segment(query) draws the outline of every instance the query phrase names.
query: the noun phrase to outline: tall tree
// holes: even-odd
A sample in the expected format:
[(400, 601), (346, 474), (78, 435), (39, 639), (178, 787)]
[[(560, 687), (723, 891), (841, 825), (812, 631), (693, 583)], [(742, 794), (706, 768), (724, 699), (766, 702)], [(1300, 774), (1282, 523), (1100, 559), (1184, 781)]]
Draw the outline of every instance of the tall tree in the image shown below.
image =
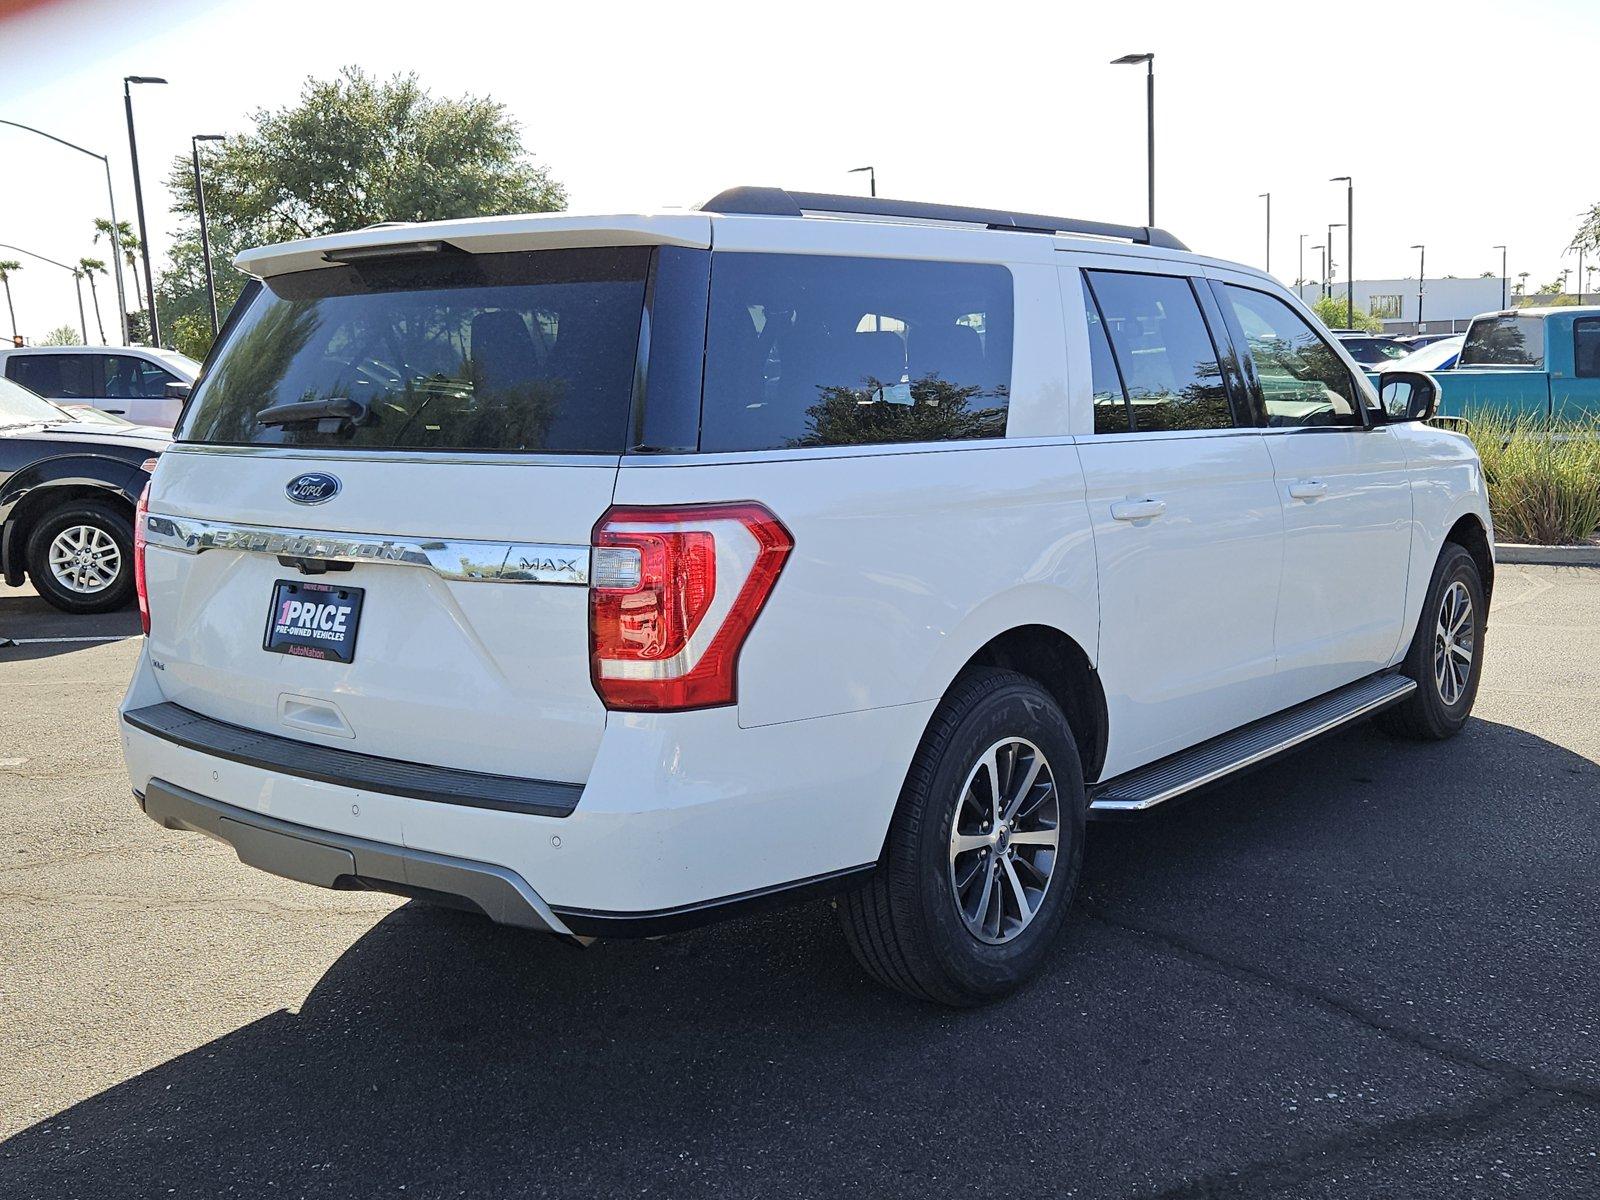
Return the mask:
[(78, 266), (88, 280), (101, 343), (107, 343), (101, 312), (98, 303), (98, 297), (95, 281), (96, 274), (106, 275), (106, 264), (101, 260), (85, 257), (79, 260)]
[[(206, 203), (220, 313), (228, 311), (246, 280), (229, 265), (233, 257), (250, 246), (353, 229), (383, 221), (410, 221), (558, 210), (565, 205), (565, 191), (544, 166), (529, 161), (517, 124), (500, 102), (482, 97), (437, 98), (411, 74), (379, 80), (352, 66), (330, 80), (308, 79), (296, 103), (274, 111), (258, 110), (249, 119), (254, 128), (217, 144), (204, 163)], [(166, 180), (181, 226), (159, 283), (160, 303), (186, 352), (201, 355), (209, 344), (210, 329), (191, 160), (185, 155), (172, 161)]]
[(46, 334), (39, 344), (45, 346), (71, 346), (80, 344), (80, 336), (78, 331), (73, 329), (70, 325), (63, 325), (57, 327)]
[[(129, 313), (131, 318), (136, 313), (142, 321), (143, 307), (139, 298), (143, 296), (138, 269), (139, 253), (142, 244), (128, 221), (123, 220), (116, 223), (116, 244), (120, 245), (125, 263), (131, 273), (132, 294), (126, 297), (132, 304)], [(112, 223), (108, 218), (94, 218), (95, 235), (92, 241), (97, 245), (103, 237), (111, 243)]]
[(14, 342), (17, 335), (16, 321), (10, 286), (10, 277), (13, 272), (21, 269), (22, 265), (19, 260), (0, 260), (0, 284), (4, 287), (12, 331), (12, 337)]

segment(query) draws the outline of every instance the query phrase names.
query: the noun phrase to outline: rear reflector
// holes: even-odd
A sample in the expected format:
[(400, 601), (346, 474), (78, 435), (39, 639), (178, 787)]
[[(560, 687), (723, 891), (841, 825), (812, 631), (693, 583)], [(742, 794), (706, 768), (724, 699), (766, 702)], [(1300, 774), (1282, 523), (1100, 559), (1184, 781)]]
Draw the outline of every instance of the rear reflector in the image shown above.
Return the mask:
[(148, 505), (149, 487), (147, 482), (137, 502), (134, 526), (134, 573), (137, 599), (143, 633), (148, 636), (151, 626), (146, 578), (146, 522)]
[(735, 703), (737, 662), (744, 641), (771, 592), (794, 541), (773, 513), (757, 503), (740, 503), (654, 508), (612, 508), (595, 528), (590, 603), (591, 674), (596, 691), (609, 710), (669, 711)]

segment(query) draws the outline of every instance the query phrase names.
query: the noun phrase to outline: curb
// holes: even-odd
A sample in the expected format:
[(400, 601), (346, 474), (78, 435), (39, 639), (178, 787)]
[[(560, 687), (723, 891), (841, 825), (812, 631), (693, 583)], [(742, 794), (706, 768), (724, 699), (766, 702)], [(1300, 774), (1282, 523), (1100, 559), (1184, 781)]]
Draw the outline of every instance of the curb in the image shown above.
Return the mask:
[(1494, 548), (1495, 562), (1506, 564), (1573, 566), (1600, 566), (1600, 544), (1551, 546), (1515, 543), (1497, 543)]

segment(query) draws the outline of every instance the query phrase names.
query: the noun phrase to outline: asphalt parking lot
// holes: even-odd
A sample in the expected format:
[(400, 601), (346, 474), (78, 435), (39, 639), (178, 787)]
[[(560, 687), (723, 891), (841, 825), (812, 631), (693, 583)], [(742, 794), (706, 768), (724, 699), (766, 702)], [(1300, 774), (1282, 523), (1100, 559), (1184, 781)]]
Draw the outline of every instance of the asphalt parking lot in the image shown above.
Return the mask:
[[(1594, 1197), (1600, 1183), (1600, 568), (1501, 567), (1477, 718), (1454, 743), (1417, 747), (1358, 728), (1146, 821), (1091, 827), (1082, 899), (1043, 979), (1008, 1002), (975, 1013), (934, 1010), (875, 989), (854, 965), (826, 902), (656, 941), (601, 943), (586, 951), (383, 897), (319, 892), (241, 868), (223, 846), (154, 828), (132, 803), (117, 747), (115, 709), (137, 641), (26, 641), (0, 655), (0, 1196), (981, 1196)], [(0, 637), (117, 637), (137, 630), (133, 614), (74, 622), (22, 592), (0, 588)]]

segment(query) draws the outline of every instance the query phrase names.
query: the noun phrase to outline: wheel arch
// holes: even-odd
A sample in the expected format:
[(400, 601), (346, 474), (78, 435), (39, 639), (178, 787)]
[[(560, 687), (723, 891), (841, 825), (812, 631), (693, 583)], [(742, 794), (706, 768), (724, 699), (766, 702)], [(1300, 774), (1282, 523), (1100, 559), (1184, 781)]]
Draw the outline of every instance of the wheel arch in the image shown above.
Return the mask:
[(1493, 550), (1486, 527), (1477, 513), (1467, 513), (1457, 519), (1445, 536), (1444, 543), (1460, 545), (1472, 556), (1478, 569), (1483, 588), (1486, 610), (1492, 598), (1495, 568)]
[(23, 481), (21, 488), (11, 488), (0, 502), (0, 516), (4, 532), (0, 539), (0, 572), (9, 586), (19, 586), (25, 579), (25, 546), (33, 527), (43, 515), (60, 505), (80, 500), (109, 501), (126, 510), (131, 521), (138, 499), (123, 485), (97, 476), (72, 473), (56, 478)]

